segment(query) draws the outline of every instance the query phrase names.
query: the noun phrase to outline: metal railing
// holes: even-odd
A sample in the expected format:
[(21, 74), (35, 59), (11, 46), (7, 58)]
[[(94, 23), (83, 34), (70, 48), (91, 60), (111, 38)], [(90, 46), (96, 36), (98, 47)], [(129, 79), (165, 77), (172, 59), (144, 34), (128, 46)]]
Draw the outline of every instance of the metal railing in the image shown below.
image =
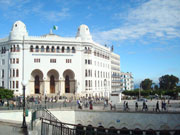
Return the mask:
[(171, 134), (175, 135), (179, 135), (180, 131), (180, 130), (151, 130), (153, 129), (148, 130), (132, 129), (128, 129), (124, 128), (120, 129), (116, 129), (113, 127), (109, 128), (105, 128), (101, 126), (97, 127), (94, 127), (90, 125), (89, 126), (77, 125), (65, 123), (54, 121), (43, 118), (41, 118), (41, 135), (156, 135), (157, 133), (161, 135)]

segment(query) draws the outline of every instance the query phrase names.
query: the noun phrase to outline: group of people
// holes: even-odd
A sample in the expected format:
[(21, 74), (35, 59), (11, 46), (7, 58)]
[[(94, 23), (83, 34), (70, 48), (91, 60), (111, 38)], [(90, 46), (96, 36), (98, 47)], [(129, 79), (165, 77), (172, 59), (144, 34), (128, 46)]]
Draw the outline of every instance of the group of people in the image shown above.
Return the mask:
[[(166, 111), (166, 103), (167, 102), (163, 101), (161, 103), (161, 108), (162, 112), (163, 110)], [(156, 112), (160, 112), (159, 101), (157, 101), (156, 106), (156, 110), (155, 108)], [(168, 100), (168, 102), (169, 102), (169, 101)]]
[[(124, 111), (128, 111), (130, 108), (129, 109), (128, 102), (126, 101), (124, 101), (123, 105), (123, 109)], [(148, 106), (145, 101), (144, 101), (142, 105), (142, 111), (148, 111)], [(166, 103), (167, 102), (163, 101), (161, 103), (161, 110), (164, 111), (162, 110), (166, 111)], [(160, 112), (160, 108), (159, 101), (157, 101), (155, 110), (156, 112)], [(138, 111), (138, 106), (139, 108), (138, 102), (135, 102), (135, 111)]]
[(77, 101), (78, 109), (82, 109), (84, 104), (85, 109), (86, 107), (87, 109), (89, 105), (89, 109), (92, 110), (93, 110), (93, 100), (89, 99), (88, 101), (88, 99), (84, 100), (78, 99)]

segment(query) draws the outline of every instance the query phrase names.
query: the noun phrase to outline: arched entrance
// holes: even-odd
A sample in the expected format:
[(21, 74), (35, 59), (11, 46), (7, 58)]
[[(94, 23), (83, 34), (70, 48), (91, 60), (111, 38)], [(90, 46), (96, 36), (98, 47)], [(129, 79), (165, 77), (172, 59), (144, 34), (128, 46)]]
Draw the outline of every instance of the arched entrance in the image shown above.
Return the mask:
[(37, 69), (36, 69), (32, 71), (31, 76), (30, 84), (32, 92), (31, 90), (32, 95), (33, 94), (43, 94), (43, 74), (41, 70)]
[(35, 88), (35, 94), (39, 94), (40, 92), (40, 82), (38, 74), (37, 76), (36, 74), (35, 79), (34, 85), (35, 83), (34, 88), (35, 86), (34, 90)]
[(50, 80), (50, 93), (55, 93), (55, 80), (53, 75), (51, 75)]
[(65, 93), (75, 93), (75, 78), (74, 80), (75, 75), (73, 71), (69, 69), (67, 70), (65, 70), (63, 74), (63, 75), (65, 82)]
[(70, 93), (70, 82), (69, 77), (70, 76), (66, 75), (65, 80), (65, 93)]
[(54, 93), (58, 92), (58, 86), (59, 78), (59, 74), (56, 70), (52, 69), (53, 70), (50, 70), (47, 74), (49, 86), (49, 90), (50, 94), (56, 94)]

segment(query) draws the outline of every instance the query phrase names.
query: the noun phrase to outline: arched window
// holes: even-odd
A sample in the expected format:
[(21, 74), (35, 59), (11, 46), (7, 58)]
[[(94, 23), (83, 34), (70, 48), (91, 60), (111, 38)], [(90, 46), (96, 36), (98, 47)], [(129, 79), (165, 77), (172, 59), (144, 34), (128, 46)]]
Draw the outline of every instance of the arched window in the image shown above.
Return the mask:
[(76, 127), (76, 134), (79, 135), (84, 135), (85, 133), (84, 127), (80, 124), (79, 123)]
[(64, 53), (64, 45), (62, 48), (62, 53)]
[(103, 126), (99, 126), (97, 129), (97, 134), (100, 135), (104, 135), (106, 132)]
[(60, 51), (59, 45), (56, 49), (56, 52), (59, 53)]
[(55, 50), (54, 46), (52, 46), (51, 51), (51, 52), (55, 52)]
[(117, 129), (113, 128), (115, 127), (111, 127), (108, 129), (108, 133), (114, 135), (112, 134), (117, 134)]
[(18, 53), (20, 50), (20, 48), (18, 44), (16, 50)]
[(36, 46), (35, 50), (37, 51), (35, 52), (39, 52), (39, 46)]
[(70, 48), (68, 46), (67, 48), (67, 53), (71, 52), (70, 51)]
[(75, 47), (72, 47), (72, 53), (75, 53)]
[(44, 52), (44, 46), (41, 46), (41, 52)]
[(13, 47), (11, 45), (10, 51), (13, 52)]
[(30, 52), (33, 52), (33, 46), (31, 44), (30, 48)]
[(49, 52), (50, 50), (48, 45), (46, 48), (46, 52)]
[(13, 52), (17, 51), (16, 50), (16, 48), (14, 44), (13, 46)]

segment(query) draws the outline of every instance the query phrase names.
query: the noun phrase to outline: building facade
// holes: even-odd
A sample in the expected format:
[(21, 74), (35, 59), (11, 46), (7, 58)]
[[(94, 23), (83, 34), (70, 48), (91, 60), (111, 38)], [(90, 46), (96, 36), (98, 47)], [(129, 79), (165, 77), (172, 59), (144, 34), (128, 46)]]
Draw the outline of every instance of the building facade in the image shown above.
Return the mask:
[(128, 72), (126, 73), (122, 72), (120, 73), (121, 79), (121, 90), (134, 90), (134, 79), (132, 75), (133, 74)]
[(15, 95), (22, 95), (22, 87), (21, 82), (24, 80), (28, 82), (26, 88), (26, 95), (68, 95), (91, 96), (95, 96), (102, 97), (107, 96), (111, 93), (112, 89), (115, 89), (115, 85), (111, 78), (112, 73), (116, 73), (119, 74), (120, 70), (120, 56), (114, 53), (112, 53), (110, 48), (106, 47), (94, 42), (90, 33), (89, 28), (85, 25), (80, 25), (77, 32), (76, 37), (63, 37), (56, 35), (51, 32), (48, 34), (41, 36), (29, 36), (24, 23), (20, 21), (16, 21), (13, 25), (10, 33), (8, 37), (0, 39), (0, 50), (1, 54), (0, 59), (0, 86), (13, 90)]
[(120, 68), (120, 57), (119, 55), (114, 53), (112, 48), (111, 57), (111, 90), (114, 91), (120, 91), (121, 89), (121, 83)]

